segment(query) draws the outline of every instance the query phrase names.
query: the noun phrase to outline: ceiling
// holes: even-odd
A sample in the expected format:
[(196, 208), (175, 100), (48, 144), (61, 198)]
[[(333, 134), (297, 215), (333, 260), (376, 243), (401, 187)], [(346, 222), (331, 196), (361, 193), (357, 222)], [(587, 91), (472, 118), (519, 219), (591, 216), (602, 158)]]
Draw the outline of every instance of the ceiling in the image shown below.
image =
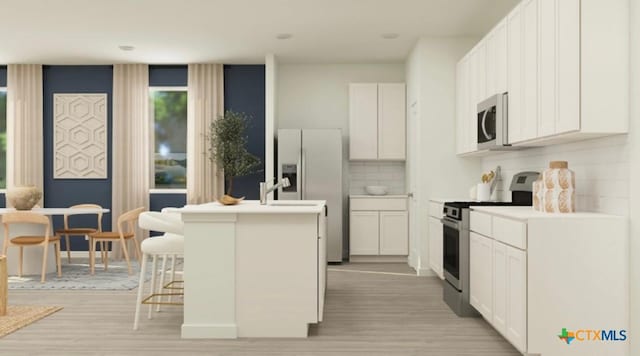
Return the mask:
[[(519, 0), (171, 0), (0, 0), (0, 63), (89, 64), (103, 64), (127, 62), (164, 63), (212, 62), (235, 63), (263, 63), (265, 54), (274, 53), (280, 62), (307, 63), (402, 62), (419, 37), (482, 36), (516, 4)], [(397, 39), (384, 39), (380, 36), (387, 33), (399, 34)], [(276, 36), (283, 33), (292, 34), (291, 39), (277, 40)], [(119, 45), (136, 46), (134, 51), (121, 51)]]

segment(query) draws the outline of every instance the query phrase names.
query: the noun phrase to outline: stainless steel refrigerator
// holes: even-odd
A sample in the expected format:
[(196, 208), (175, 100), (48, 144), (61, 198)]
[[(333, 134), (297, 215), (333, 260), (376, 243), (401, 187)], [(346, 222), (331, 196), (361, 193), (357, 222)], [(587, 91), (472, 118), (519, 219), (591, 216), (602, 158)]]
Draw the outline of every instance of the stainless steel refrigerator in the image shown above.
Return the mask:
[(277, 149), (278, 179), (289, 178), (290, 187), (278, 189), (278, 200), (326, 200), (328, 221), (327, 257), (329, 262), (341, 262), (343, 245), (342, 216), (342, 137), (340, 129), (279, 129), (277, 138), (278, 145)]

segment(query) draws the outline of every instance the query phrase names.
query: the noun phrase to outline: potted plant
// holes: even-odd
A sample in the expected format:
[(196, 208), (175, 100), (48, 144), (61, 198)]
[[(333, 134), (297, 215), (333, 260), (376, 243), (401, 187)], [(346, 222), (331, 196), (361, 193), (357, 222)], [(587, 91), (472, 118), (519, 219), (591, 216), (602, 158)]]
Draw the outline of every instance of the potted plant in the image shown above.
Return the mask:
[(228, 205), (237, 204), (242, 198), (232, 198), (233, 181), (234, 177), (243, 176), (258, 172), (261, 160), (246, 149), (248, 138), (246, 134), (246, 130), (249, 124), (249, 119), (246, 114), (228, 110), (210, 125), (209, 130), (209, 158), (218, 164), (223, 170), (226, 183), (226, 194), (218, 200), (223, 204)]

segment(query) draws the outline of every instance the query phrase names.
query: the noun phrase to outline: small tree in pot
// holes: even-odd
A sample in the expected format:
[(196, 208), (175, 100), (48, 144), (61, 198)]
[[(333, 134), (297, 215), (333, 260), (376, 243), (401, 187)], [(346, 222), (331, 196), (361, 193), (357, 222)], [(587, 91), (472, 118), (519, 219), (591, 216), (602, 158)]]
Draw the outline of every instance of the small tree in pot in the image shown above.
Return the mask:
[(246, 114), (228, 110), (210, 125), (209, 130), (209, 158), (216, 163), (223, 169), (226, 182), (226, 195), (219, 199), (222, 204), (234, 204), (241, 200), (231, 197), (233, 186), (233, 178), (239, 176), (243, 176), (258, 172), (261, 160), (246, 149), (248, 138), (246, 134), (246, 130), (249, 124), (249, 120)]

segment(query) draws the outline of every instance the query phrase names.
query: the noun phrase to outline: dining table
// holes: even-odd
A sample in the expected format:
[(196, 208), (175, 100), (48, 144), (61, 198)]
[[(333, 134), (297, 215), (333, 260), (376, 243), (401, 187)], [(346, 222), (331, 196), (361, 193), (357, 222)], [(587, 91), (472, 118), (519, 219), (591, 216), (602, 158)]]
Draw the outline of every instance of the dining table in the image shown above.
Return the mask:
[[(55, 229), (53, 225), (53, 216), (93, 214), (110, 212), (110, 209), (100, 208), (34, 208), (30, 210), (20, 210), (44, 215), (49, 217), (51, 223), (50, 228), (50, 236), (55, 236)], [(40, 275), (42, 266), (42, 247), (25, 247), (23, 259), (23, 275)], [(41, 225), (27, 224), (12, 224), (9, 230), (10, 238), (21, 236), (44, 236), (45, 232), (45, 228)], [(7, 253), (7, 265), (8, 275), (13, 276), (18, 275), (19, 248), (14, 246), (9, 246)], [(46, 272), (48, 273), (55, 272), (56, 268), (55, 259), (55, 252), (53, 248), (48, 249)], [(0, 208), (0, 217), (5, 214), (18, 211), (13, 208)], [(4, 246), (5, 232), (3, 226), (0, 230), (0, 246)]]

